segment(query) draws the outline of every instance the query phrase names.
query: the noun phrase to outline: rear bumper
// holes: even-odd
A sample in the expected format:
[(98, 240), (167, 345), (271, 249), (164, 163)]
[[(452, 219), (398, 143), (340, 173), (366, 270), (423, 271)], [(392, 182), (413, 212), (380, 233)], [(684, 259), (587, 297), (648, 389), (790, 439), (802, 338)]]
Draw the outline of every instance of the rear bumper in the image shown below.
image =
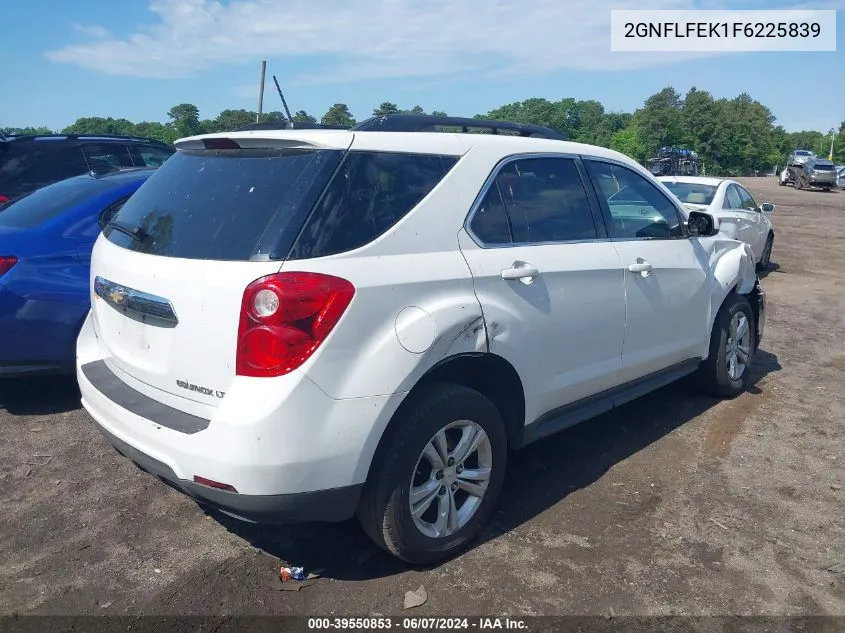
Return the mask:
[[(241, 519), (260, 522), (343, 521), (353, 515), (374, 454), (385, 427), (404, 396), (400, 394), (348, 399), (331, 399), (303, 374), (295, 372), (278, 378), (234, 378), (221, 402), (205, 419), (183, 412), (171, 394), (169, 404), (162, 402), (155, 389), (141, 385), (128, 386), (109, 369), (108, 360), (103, 358), (89, 317), (83, 326), (77, 346), (77, 374), (83, 405), (105, 437), (119, 451), (142, 468), (191, 497)], [(195, 476), (233, 487), (237, 493), (196, 483)]]
[(170, 467), (135, 448), (98, 425), (100, 431), (113, 447), (143, 470), (190, 497), (201, 504), (247, 522), (288, 524), (313, 521), (328, 522), (341, 522), (353, 516), (357, 507), (363, 484), (310, 492), (270, 495), (245, 495), (209, 487), (178, 477)]
[(836, 178), (823, 175), (811, 175), (808, 179), (811, 185), (817, 186), (828, 187), (832, 187), (836, 186)]

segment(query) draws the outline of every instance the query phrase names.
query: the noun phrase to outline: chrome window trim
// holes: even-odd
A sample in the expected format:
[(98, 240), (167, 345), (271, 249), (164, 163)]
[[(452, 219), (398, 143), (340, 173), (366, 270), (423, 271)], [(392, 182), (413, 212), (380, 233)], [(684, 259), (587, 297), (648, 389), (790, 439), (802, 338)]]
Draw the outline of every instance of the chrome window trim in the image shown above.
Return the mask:
[[(519, 160), (536, 159), (568, 159), (576, 162), (580, 159), (581, 155), (568, 152), (564, 153), (548, 152), (535, 152), (509, 155), (500, 160), (491, 171), (474, 201), (462, 227), (478, 247), (484, 249), (513, 248), (517, 247), (580, 244), (606, 242), (610, 240), (606, 237), (598, 237), (593, 239), (531, 242), (486, 243), (472, 231), (471, 224), (474, 217), (501, 170), (508, 165)], [(590, 197), (583, 180), (582, 185), (589, 206), (591, 206)], [(596, 219), (592, 209), (591, 215), (595, 224)], [(595, 233), (600, 234), (598, 226)], [(582, 179), (581, 170), (577, 170)]]

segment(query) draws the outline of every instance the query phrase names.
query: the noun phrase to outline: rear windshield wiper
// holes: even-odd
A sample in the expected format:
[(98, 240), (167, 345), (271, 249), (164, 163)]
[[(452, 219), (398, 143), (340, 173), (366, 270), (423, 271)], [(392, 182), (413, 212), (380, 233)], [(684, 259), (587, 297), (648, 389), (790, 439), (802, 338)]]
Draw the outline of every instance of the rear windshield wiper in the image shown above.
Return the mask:
[(140, 226), (135, 226), (135, 227), (116, 221), (111, 221), (107, 223), (105, 228), (111, 228), (128, 236), (139, 242), (143, 241), (148, 235), (146, 231)]

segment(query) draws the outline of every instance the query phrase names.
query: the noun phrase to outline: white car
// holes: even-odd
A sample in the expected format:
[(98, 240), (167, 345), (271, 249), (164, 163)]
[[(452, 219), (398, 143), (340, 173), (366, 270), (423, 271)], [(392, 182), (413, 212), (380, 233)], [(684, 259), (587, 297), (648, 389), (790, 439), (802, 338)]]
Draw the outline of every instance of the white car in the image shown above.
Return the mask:
[[(608, 149), (558, 140), (482, 134), (359, 131), (355, 130), (259, 130), (207, 135), (179, 140), (176, 152), (122, 208), (96, 241), (91, 262), (91, 310), (77, 342), (77, 373), (84, 407), (116, 450), (195, 500), (243, 519), (271, 523), (345, 520), (356, 515), (375, 543), (408, 562), (425, 563), (451, 556), (466, 546), (489, 517), (502, 487), (509, 448), (517, 448), (605, 412), (694, 371), (714, 394), (733, 395), (743, 391), (765, 322), (765, 300), (748, 246), (720, 235), (711, 216), (690, 212), (635, 161)], [(622, 187), (638, 193), (640, 201), (608, 200)]]
[(678, 176), (680, 177), (660, 177), (661, 182), (681, 200), (689, 209), (707, 212), (718, 220), (720, 231), (727, 236), (745, 242), (751, 249), (758, 269), (763, 270), (769, 267), (775, 234), (774, 227), (769, 216), (775, 209), (774, 203), (766, 202), (758, 205), (748, 191), (738, 182), (727, 179)]

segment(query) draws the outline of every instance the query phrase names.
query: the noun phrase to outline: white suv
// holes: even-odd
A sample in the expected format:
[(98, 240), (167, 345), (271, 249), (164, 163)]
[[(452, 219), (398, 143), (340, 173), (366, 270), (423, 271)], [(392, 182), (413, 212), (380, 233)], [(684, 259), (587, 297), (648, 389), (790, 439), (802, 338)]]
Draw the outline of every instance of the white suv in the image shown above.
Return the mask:
[(695, 371), (711, 390), (727, 396), (741, 392), (763, 328), (765, 303), (748, 246), (720, 235), (713, 217), (689, 211), (638, 163), (612, 150), (547, 138), (518, 138), (504, 134), (365, 131), (257, 130), (195, 137), (176, 142), (178, 150), (127, 203), (98, 239), (92, 255), (91, 310), (78, 340), (78, 376), (84, 406), (119, 453), (201, 503), (246, 520), (262, 522), (341, 521), (356, 515), (374, 541), (402, 559), (422, 564), (450, 556), (466, 545), (489, 517), (502, 487), (508, 451), (567, 428)]

